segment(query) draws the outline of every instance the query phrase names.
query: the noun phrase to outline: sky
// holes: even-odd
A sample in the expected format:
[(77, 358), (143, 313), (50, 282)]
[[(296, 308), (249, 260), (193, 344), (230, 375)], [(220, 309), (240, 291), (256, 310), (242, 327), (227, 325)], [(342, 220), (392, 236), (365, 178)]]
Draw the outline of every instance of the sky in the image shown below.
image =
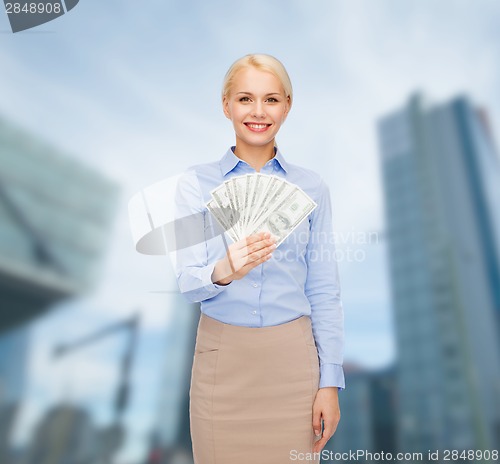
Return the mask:
[[(134, 437), (122, 455), (124, 462), (142, 455), (145, 435), (155, 420), (153, 408), (158, 394), (161, 373), (152, 373), (160, 358), (174, 309), (168, 305), (168, 294), (150, 293), (159, 290), (175, 291), (175, 282), (167, 258), (139, 255), (134, 249), (128, 222), (127, 201), (140, 189), (178, 173), (192, 164), (218, 160), (234, 141), (234, 134), (221, 109), (220, 94), (223, 76), (230, 64), (244, 54), (255, 52), (271, 53), (285, 64), (294, 87), (294, 105), (276, 140), (286, 160), (318, 170), (330, 186), (335, 230), (337, 234), (346, 334), (345, 360), (370, 368), (383, 367), (394, 360), (395, 353), (384, 227), (384, 206), (376, 127), (377, 119), (403, 106), (412, 93), (421, 91), (437, 104), (464, 93), (476, 104), (488, 110), (495, 135), (500, 135), (500, 27), (500, 6), (496, 0), (419, 0), (361, 0), (214, 2), (149, 1), (145, 4), (126, 0), (82, 0), (70, 13), (30, 31), (11, 34), (6, 16), (0, 15), (0, 115), (56, 146), (60, 150), (96, 168), (121, 185), (121, 198), (103, 263), (101, 282), (92, 294), (61, 307), (33, 326), (32, 384), (24, 418), (26, 424), (33, 424), (43, 409), (61, 395), (79, 398), (92, 398), (93, 410), (103, 423), (109, 418), (109, 396), (117, 379), (116, 362), (124, 341), (118, 337), (78, 357), (79, 375), (68, 384), (67, 364), (54, 365), (48, 354), (56, 336), (77, 337), (139, 310), (142, 314), (141, 341), (136, 364), (135, 379), (139, 392), (129, 415)], [(110, 389), (99, 388), (87, 379), (100, 379)]]

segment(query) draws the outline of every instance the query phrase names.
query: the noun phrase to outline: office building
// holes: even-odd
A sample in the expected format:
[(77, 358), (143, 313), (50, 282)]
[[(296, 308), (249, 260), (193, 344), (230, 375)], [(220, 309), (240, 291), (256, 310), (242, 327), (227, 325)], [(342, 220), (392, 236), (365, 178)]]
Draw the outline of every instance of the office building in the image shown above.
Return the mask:
[(398, 448), (404, 452), (436, 450), (470, 450), (498, 448), (500, 432), (500, 360), (499, 337), (500, 291), (499, 253), (500, 247), (500, 169), (499, 160), (484, 111), (478, 111), (465, 96), (439, 105), (432, 105), (419, 95), (414, 95), (404, 107), (381, 119), (378, 126), (384, 189), (389, 261), (398, 355)]
[[(368, 370), (347, 362), (344, 367), (347, 389), (339, 393), (339, 404), (341, 412), (341, 419), (334, 435), (324, 448), (332, 453), (356, 453), (360, 450), (372, 453), (395, 453), (396, 449), (396, 400), (395, 367), (391, 366), (378, 370)], [(371, 461), (367, 456), (359, 455), (359, 462), (365, 462)]]
[(117, 201), (118, 187), (102, 175), (73, 158), (62, 153), (39, 138), (0, 118), (0, 294), (2, 305), (0, 312), (0, 332), (28, 321), (44, 312), (53, 304), (63, 299), (88, 290), (98, 281), (100, 260), (107, 244), (109, 231)]
[(59, 151), (36, 136), (0, 118), (0, 413), (0, 462), (8, 462), (12, 453), (11, 440), (28, 375), (27, 368), (29, 349), (29, 322), (46, 313), (57, 302), (88, 291), (98, 282), (101, 259), (107, 244), (118, 196), (118, 187), (99, 173), (73, 158)]
[(0, 405), (6, 403), (17, 402), (21, 397), (25, 388), (26, 380), (26, 368), (29, 345), (29, 328), (21, 327), (6, 333), (0, 335)]
[(199, 303), (191, 304), (185, 300), (184, 296), (179, 293), (173, 293), (171, 297), (171, 304), (172, 318), (166, 334), (165, 360), (163, 377), (156, 424), (154, 446), (161, 448), (167, 453), (177, 452), (181, 449), (191, 454), (192, 450), (191, 445), (189, 415), (189, 391), (190, 387), (192, 363), (194, 352), (196, 333), (201, 312)]

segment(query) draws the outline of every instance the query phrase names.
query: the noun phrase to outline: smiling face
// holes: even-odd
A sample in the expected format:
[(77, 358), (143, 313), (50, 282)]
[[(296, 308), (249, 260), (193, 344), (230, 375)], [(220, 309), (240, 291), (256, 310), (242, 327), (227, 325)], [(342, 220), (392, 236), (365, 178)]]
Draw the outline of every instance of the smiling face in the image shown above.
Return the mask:
[(274, 140), (289, 111), (290, 105), (289, 99), (285, 95), (283, 87), (279, 79), (271, 72), (259, 70), (253, 67), (245, 67), (237, 72), (233, 81), (229, 94), (223, 98), (223, 107), (225, 115), (232, 121), (235, 130), (237, 147), (244, 150), (259, 147), (266, 149), (274, 147)]

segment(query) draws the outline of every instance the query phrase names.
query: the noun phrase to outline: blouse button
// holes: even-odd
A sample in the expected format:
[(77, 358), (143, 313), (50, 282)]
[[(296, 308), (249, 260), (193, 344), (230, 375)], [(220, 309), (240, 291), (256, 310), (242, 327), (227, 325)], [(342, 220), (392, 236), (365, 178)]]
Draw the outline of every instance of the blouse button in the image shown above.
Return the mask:
[(258, 286), (258, 284), (254, 282), (253, 284), (252, 284), (254, 288), (257, 288)]
[(253, 310), (255, 311), (252, 311), (252, 314), (255, 314), (253, 315), (257, 314), (257, 311)]

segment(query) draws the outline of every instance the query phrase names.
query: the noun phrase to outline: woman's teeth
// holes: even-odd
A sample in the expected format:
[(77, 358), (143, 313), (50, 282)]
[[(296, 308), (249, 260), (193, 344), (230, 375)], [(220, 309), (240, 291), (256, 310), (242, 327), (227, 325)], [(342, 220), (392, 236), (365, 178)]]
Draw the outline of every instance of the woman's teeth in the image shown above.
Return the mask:
[(258, 130), (261, 130), (267, 128), (268, 125), (266, 124), (247, 124), (250, 128)]

